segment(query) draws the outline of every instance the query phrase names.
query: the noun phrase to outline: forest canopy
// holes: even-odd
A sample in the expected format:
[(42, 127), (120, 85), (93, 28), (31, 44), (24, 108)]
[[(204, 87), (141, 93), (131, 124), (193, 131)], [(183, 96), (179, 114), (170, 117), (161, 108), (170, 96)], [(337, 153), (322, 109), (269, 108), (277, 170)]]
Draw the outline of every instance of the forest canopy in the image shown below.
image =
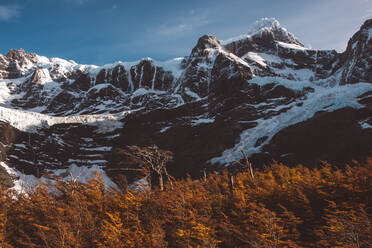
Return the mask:
[(106, 247), (110, 248), (133, 247), (283, 247), (372, 247), (372, 206), (371, 202), (372, 170), (372, 157), (365, 164), (339, 169), (325, 163), (319, 168), (311, 169), (301, 166), (292, 168), (276, 163), (263, 170), (253, 172), (248, 169), (236, 174), (232, 185), (230, 174), (226, 172), (220, 174), (212, 173), (198, 180), (186, 179), (165, 181), (162, 191), (158, 186), (152, 189), (146, 186), (124, 189), (107, 189), (99, 175), (88, 183), (80, 183), (76, 181), (56, 181), (55, 190), (49, 190), (49, 186), (41, 184), (33, 191), (26, 194), (21, 194), (4, 189), (0, 193), (0, 247), (8, 248), (51, 247)]

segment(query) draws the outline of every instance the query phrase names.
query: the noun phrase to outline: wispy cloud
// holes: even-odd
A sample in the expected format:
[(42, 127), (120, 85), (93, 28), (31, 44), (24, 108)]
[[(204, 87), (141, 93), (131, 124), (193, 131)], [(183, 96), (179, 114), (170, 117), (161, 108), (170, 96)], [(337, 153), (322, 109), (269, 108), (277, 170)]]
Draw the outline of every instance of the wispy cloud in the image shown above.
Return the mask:
[(367, 19), (372, 18), (372, 7), (371, 9), (367, 9), (364, 16), (363, 15), (363, 19)]
[(372, 18), (372, 9), (370, 4), (372, 3), (372, 0), (360, 0), (361, 2), (361, 3), (365, 9), (365, 11), (362, 17), (362, 19), (367, 19)]
[(171, 23), (166, 23), (159, 26), (155, 29), (155, 33), (161, 36), (169, 36), (174, 35), (176, 36), (185, 35), (197, 29), (213, 22), (214, 21), (209, 18), (209, 16), (207, 12), (200, 13), (196, 13), (196, 11), (194, 10), (190, 10), (185, 16), (176, 18), (172, 20), (171, 19)]
[(86, 3), (87, 2), (89, 1), (87, 0), (72, 0), (75, 2), (80, 5), (82, 5)]
[(20, 13), (20, 8), (18, 6), (14, 6), (0, 5), (0, 21), (8, 21), (13, 18), (18, 16)]

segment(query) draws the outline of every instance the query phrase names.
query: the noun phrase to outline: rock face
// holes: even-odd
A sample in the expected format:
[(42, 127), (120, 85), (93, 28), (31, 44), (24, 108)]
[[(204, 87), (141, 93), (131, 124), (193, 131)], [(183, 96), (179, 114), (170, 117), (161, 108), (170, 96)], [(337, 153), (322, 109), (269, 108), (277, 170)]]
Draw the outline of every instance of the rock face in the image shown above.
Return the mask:
[(246, 81), (252, 79), (252, 72), (249, 66), (248, 66), (243, 63), (238, 63), (232, 58), (223, 54), (219, 54), (217, 57), (211, 72), (211, 76), (210, 93), (220, 96), (230, 96), (239, 91), (243, 88)]
[(342, 75), (341, 84), (349, 84), (358, 82), (363, 81), (368, 82), (372, 82), (372, 20), (367, 20), (362, 26), (360, 30), (352, 37), (348, 43), (347, 49), (344, 53), (340, 55), (340, 61), (337, 67), (340, 67), (342, 71)]
[(47, 58), (20, 50), (11, 50), (6, 56), (0, 55), (0, 121), (0, 161), (6, 162), (19, 175), (30, 175), (45, 178), (54, 173), (63, 176), (83, 170), (102, 169), (112, 179), (122, 171), (123, 161), (116, 151), (128, 145), (148, 146), (154, 144), (174, 152), (175, 158), (169, 166), (169, 172), (178, 178), (188, 174), (197, 178), (202, 170), (218, 170), (239, 160), (243, 150), (257, 166), (267, 164), (273, 159), (294, 165), (300, 162), (312, 167), (320, 160), (327, 160), (341, 164), (355, 159), (362, 160), (372, 153), (372, 77), (371, 72), (372, 20), (368, 20), (351, 39), (345, 52), (311, 50), (306, 48), (274, 19), (264, 19), (255, 24), (249, 34), (221, 42), (212, 35), (202, 36), (187, 57), (161, 62), (147, 58), (136, 62), (120, 62), (103, 66), (83, 65), (56, 58)]
[(130, 72), (133, 84), (134, 90), (144, 87), (149, 89), (166, 91), (170, 89), (174, 81), (174, 77), (170, 71), (166, 71), (161, 67), (156, 66), (152, 64), (151, 60), (143, 60), (137, 65), (133, 66), (130, 70)]
[(6, 156), (9, 151), (9, 147), (14, 141), (16, 137), (17, 131), (17, 130), (7, 123), (1, 121), (0, 124), (0, 161), (5, 161), (7, 157), (8, 156)]

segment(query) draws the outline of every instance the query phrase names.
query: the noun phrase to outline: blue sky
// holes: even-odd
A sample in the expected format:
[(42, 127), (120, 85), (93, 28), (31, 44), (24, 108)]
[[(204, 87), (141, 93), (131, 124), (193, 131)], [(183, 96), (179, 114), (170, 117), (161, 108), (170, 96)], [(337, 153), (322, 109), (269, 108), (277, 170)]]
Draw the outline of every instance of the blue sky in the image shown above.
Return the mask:
[(50, 57), (59, 57), (67, 59), (72, 59), (79, 63), (99, 65), (116, 61), (131, 61), (146, 57), (162, 60), (188, 55), (200, 36), (204, 34), (212, 34), (222, 40), (248, 32), (249, 28), (253, 22), (264, 17), (274, 17), (285, 27), (302, 41), (306, 46), (319, 49), (329, 49), (334, 48), (339, 51), (343, 51), (351, 35), (357, 31), (365, 19), (372, 18), (372, 0), (225, 0), (138, 0), (134, 1), (122, 0), (0, 0), (0, 53), (5, 54), (11, 48), (22, 48), (26, 50)]

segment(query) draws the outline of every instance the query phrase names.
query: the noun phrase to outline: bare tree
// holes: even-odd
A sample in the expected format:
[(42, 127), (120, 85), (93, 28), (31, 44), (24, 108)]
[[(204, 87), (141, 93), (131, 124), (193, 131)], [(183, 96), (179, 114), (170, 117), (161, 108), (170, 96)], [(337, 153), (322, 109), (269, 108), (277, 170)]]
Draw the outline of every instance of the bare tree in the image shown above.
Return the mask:
[(231, 167), (228, 168), (229, 177), (230, 191), (231, 195), (233, 195), (234, 191), (234, 177), (237, 173), (248, 170), (249, 172), (253, 183), (255, 183), (254, 170), (252, 164), (249, 160), (247, 155), (246, 154), (242, 149), (241, 151), (243, 158), (240, 160), (235, 160), (232, 162), (236, 163)]
[(144, 147), (139, 147), (134, 145), (132, 146), (128, 146), (127, 149), (120, 151), (125, 155), (132, 161), (139, 164), (142, 164), (147, 171), (155, 173), (159, 180), (159, 184), (160, 190), (164, 190), (164, 176), (170, 181), (171, 177), (167, 171), (166, 164), (173, 159), (173, 155), (171, 151), (161, 149), (155, 145)]

